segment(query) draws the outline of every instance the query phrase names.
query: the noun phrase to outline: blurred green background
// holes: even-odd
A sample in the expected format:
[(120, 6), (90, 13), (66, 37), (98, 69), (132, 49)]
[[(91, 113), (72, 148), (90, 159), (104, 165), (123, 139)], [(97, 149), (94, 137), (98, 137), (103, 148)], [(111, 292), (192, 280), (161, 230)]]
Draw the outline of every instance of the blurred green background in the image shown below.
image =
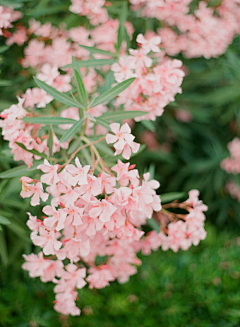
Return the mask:
[[(80, 290), (78, 304), (82, 311), (81, 317), (62, 317), (52, 309), (54, 300), (53, 285), (40, 283), (39, 279), (30, 279), (27, 273), (21, 270), (22, 253), (31, 253), (33, 249), (29, 237), (29, 231), (25, 224), (27, 217), (26, 212), (31, 210), (34, 215), (40, 214), (40, 208), (30, 208), (29, 201), (21, 199), (19, 195), (21, 188), (19, 178), (5, 179), (0, 180), (0, 215), (10, 220), (10, 224), (0, 226), (1, 283), (0, 298), (0, 327), (84, 326), (95, 327), (151, 327), (157, 325), (163, 327), (240, 326), (240, 247), (239, 229), (240, 223), (240, 204), (226, 193), (225, 184), (229, 178), (240, 184), (240, 176), (230, 176), (220, 168), (220, 161), (228, 156), (227, 143), (240, 134), (240, 37), (236, 37), (233, 43), (224, 55), (215, 59), (185, 59), (180, 54), (177, 58), (183, 61), (187, 75), (184, 80), (182, 93), (165, 110), (164, 115), (151, 124), (136, 123), (134, 132), (137, 136), (137, 140), (147, 143), (147, 148), (134, 159), (133, 163), (138, 162), (139, 171), (151, 170), (155, 172), (155, 178), (161, 182), (160, 193), (186, 191), (196, 188), (200, 190), (202, 199), (209, 207), (207, 214), (207, 239), (186, 252), (182, 251), (176, 253), (159, 251), (147, 257), (140, 256), (143, 262), (138, 274), (132, 277), (128, 283), (121, 285), (114, 283), (102, 290)], [(0, 111), (16, 102), (16, 96), (19, 92), (35, 86), (32, 76), (33, 71), (29, 68), (26, 75), (22, 74), (22, 68), (16, 59), (23, 56), (23, 47), (14, 46), (0, 55), (1, 90)], [(64, 21), (68, 29), (86, 21), (67, 11), (70, 1), (58, 0), (21, 1), (9, 1), (24, 12), (25, 16), (22, 21), (26, 25), (29, 18), (34, 17), (42, 22), (51, 21), (54, 25)], [(0, 139), (0, 173), (17, 165), (10, 155), (8, 144)], [(145, 20), (137, 18), (135, 13), (129, 13), (128, 19), (133, 23), (136, 30), (135, 35), (150, 28), (158, 28), (160, 23), (153, 19)], [(180, 111), (186, 111), (191, 119), (190, 123), (179, 118)], [(112, 17), (117, 17), (119, 10), (113, 6), (111, 10)], [(120, 0), (111, 2), (119, 4)]]

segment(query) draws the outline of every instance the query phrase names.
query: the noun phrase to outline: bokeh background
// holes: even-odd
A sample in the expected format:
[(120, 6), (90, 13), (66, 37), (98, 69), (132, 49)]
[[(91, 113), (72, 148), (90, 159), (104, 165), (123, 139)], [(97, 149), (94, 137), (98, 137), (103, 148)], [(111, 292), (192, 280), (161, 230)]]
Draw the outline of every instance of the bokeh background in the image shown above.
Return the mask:
[[(53, 285), (40, 283), (39, 279), (30, 279), (27, 273), (21, 270), (22, 253), (31, 253), (33, 249), (29, 237), (29, 232), (25, 224), (27, 217), (26, 212), (30, 210), (29, 201), (20, 198), (21, 184), (18, 177), (9, 179), (0, 179), (0, 214), (10, 220), (11, 224), (2, 226), (0, 232), (1, 275), (0, 282), (0, 327), (86, 326), (93, 327), (148, 327), (158, 325), (162, 327), (224, 326), (240, 326), (240, 204), (226, 192), (225, 186), (230, 177), (220, 166), (220, 162), (228, 156), (227, 143), (240, 134), (240, 37), (236, 37), (225, 54), (217, 58), (208, 59), (203, 58), (187, 59), (180, 55), (176, 58), (183, 60), (186, 76), (183, 83), (183, 93), (178, 95), (175, 102), (169, 105), (162, 116), (150, 124), (137, 123), (134, 128), (137, 140), (147, 144), (146, 149), (133, 159), (142, 173), (149, 169), (161, 183), (159, 193), (186, 191), (196, 188), (200, 190), (201, 198), (209, 208), (207, 215), (207, 238), (197, 247), (193, 247), (187, 252), (181, 251), (177, 253), (158, 251), (147, 257), (140, 255), (142, 262), (139, 272), (123, 285), (116, 283), (102, 290), (92, 290), (84, 289), (80, 291), (78, 305), (82, 310), (81, 317), (67, 318), (59, 315), (51, 308), (54, 298)], [(17, 59), (23, 57), (23, 48), (15, 45), (3, 52), (4, 39), (2, 37), (0, 49), (0, 93), (0, 111), (16, 102), (16, 96), (29, 87), (33, 87), (32, 71), (24, 70)], [(87, 22), (68, 11), (69, 1), (62, 0), (20, 1), (10, 2), (25, 13), (22, 21), (26, 23), (32, 17), (42, 22), (50, 21), (54, 24), (64, 23), (70, 28)], [(0, 139), (0, 173), (18, 165), (12, 158), (7, 143)], [(145, 21), (137, 19), (135, 13), (131, 13), (128, 18), (135, 26), (135, 35), (145, 32), (149, 26), (156, 29), (159, 23), (153, 18)], [(112, 8), (111, 17), (117, 17), (119, 11)], [(31, 208), (32, 214), (38, 214), (40, 209)], [(240, 178), (236, 175), (235, 182)]]

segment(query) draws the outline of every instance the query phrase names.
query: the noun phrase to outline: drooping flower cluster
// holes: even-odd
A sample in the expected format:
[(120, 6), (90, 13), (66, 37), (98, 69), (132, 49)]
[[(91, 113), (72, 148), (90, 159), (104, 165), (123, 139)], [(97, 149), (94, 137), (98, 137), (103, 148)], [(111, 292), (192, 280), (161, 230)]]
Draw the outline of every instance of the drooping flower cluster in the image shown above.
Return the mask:
[(206, 233), (204, 226), (205, 216), (203, 212), (207, 211), (208, 207), (202, 203), (203, 202), (198, 199), (199, 195), (199, 190), (191, 190), (189, 193), (189, 197), (184, 203), (174, 203), (162, 207), (180, 208), (187, 211), (187, 214), (177, 214), (164, 210), (160, 211), (157, 215), (158, 220), (160, 221), (161, 227), (160, 234), (155, 231), (150, 232), (142, 241), (142, 250), (143, 254), (150, 254), (151, 250), (157, 250), (160, 246), (164, 251), (171, 249), (175, 252), (179, 252), (179, 249), (188, 250), (193, 245), (198, 245), (200, 241), (206, 239)]
[[(153, 180), (149, 182), (149, 174), (145, 174), (141, 184), (138, 171), (128, 163), (124, 164), (120, 161), (111, 169), (115, 174), (103, 172), (96, 177), (89, 166), (82, 167), (77, 157), (74, 165), (68, 164), (62, 169), (57, 165), (52, 166), (46, 161), (38, 167), (44, 173), (41, 177), (41, 181), (35, 181), (26, 177), (21, 178), (23, 188), (21, 194), (24, 198), (33, 196), (31, 201), (32, 205), (38, 205), (40, 197), (45, 202), (50, 195), (51, 203), (43, 207), (44, 218), (40, 219), (29, 214), (29, 219), (27, 224), (32, 231), (31, 238), (34, 244), (41, 247), (43, 251), (36, 255), (25, 256), (26, 262), (22, 267), (29, 271), (31, 276), (40, 276), (42, 281), (52, 281), (57, 284), (54, 290), (57, 294), (55, 308), (59, 313), (76, 315), (81, 312), (75, 305), (77, 294), (76, 290), (81, 288), (88, 282), (90, 288), (102, 288), (108, 285), (110, 281), (117, 280), (122, 283), (126, 282), (136, 271), (135, 265), (139, 265), (140, 261), (136, 255), (137, 244), (144, 233), (140, 227), (146, 223), (147, 219), (152, 217), (153, 211), (161, 210), (160, 198), (156, 194), (155, 189), (159, 187), (159, 183)], [(96, 257), (102, 257), (102, 263), (98, 265)], [(63, 264), (64, 259), (69, 259), (69, 264)], [(48, 184), (44, 192), (42, 184)], [(87, 272), (83, 265), (88, 266)]]
[[(49, 154), (49, 149), (47, 143), (48, 135), (39, 136), (39, 131), (44, 125), (37, 124), (37, 125), (26, 123), (21, 119), (31, 115), (23, 106), (25, 99), (19, 98), (19, 103), (10, 107), (11, 108), (6, 109), (1, 112), (0, 117), (3, 118), (0, 122), (0, 126), (2, 130), (3, 139), (9, 141), (9, 146), (14, 156), (14, 160), (18, 161), (23, 160), (28, 166), (28, 167), (32, 166), (33, 159), (40, 159), (39, 156), (27, 151), (19, 146), (16, 142), (20, 143), (25, 146), (29, 150), (35, 150), (40, 153)], [(38, 100), (39, 106), (45, 106), (46, 102), (50, 102), (52, 99), (52, 97), (47, 95), (45, 91), (37, 88), (32, 89), (32, 93), (39, 97), (34, 100)], [(60, 143), (58, 139), (53, 132), (53, 153), (58, 152), (62, 148), (67, 148), (69, 142)], [(27, 98), (27, 105), (30, 106), (29, 100)]]
[(164, 27), (158, 29), (158, 33), (161, 37), (163, 46), (169, 55), (175, 55), (182, 51), (185, 56), (190, 58), (204, 56), (205, 58), (216, 57), (224, 53), (235, 35), (240, 33), (240, 5), (238, 0), (223, 0), (212, 7), (208, 7), (206, 1), (199, 1), (197, 9), (193, 10), (189, 8), (193, 0), (130, 0), (133, 10), (140, 10), (140, 15), (147, 17), (154, 17), (161, 21)]
[(227, 173), (235, 174), (239, 174), (240, 172), (240, 139), (236, 137), (235, 137), (227, 146), (230, 153), (230, 157), (226, 158), (227, 159), (222, 160), (221, 164), (221, 168), (225, 170), (226, 170)]
[[(124, 109), (129, 110), (144, 111), (148, 113), (134, 120), (138, 121), (143, 119), (150, 120), (155, 120), (157, 116), (161, 116), (164, 110), (164, 107), (172, 101), (177, 93), (181, 93), (181, 86), (184, 75), (183, 71), (181, 68), (182, 62), (176, 59), (172, 60), (163, 58), (161, 53), (158, 46), (161, 40), (160, 37), (153, 36), (147, 39), (140, 33), (137, 38), (137, 42), (141, 46), (138, 50), (129, 49), (130, 55), (123, 55), (119, 57), (119, 62), (112, 65), (111, 69), (117, 82), (120, 82), (131, 77), (136, 77), (136, 79), (129, 88), (120, 94), (116, 101), (116, 105), (124, 104)], [(149, 54), (149, 53), (154, 51), (156, 54), (153, 60)], [(156, 57), (159, 52), (160, 54)]]

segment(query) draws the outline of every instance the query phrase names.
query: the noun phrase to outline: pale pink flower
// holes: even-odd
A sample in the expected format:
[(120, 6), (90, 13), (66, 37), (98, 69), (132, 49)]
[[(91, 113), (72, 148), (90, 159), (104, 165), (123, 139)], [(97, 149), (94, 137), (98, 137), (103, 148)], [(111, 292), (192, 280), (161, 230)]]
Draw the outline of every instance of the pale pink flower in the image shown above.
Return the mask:
[(41, 67), (40, 74), (39, 72), (36, 76), (39, 80), (43, 81), (48, 84), (52, 85), (54, 79), (60, 75), (58, 71), (58, 67), (56, 66), (51, 66), (48, 62)]
[(113, 213), (118, 209), (106, 200), (104, 199), (101, 201), (97, 201), (92, 207), (89, 211), (89, 215), (91, 218), (95, 218), (99, 217), (99, 220), (103, 222), (107, 222), (111, 220), (111, 215), (112, 217)]
[(84, 185), (88, 184), (87, 175), (89, 171), (90, 167), (90, 165), (87, 165), (83, 167), (82, 166), (80, 162), (78, 157), (75, 158), (75, 163), (77, 167), (71, 164), (67, 165), (66, 168), (67, 172), (69, 172), (71, 176), (70, 175), (69, 180), (70, 184), (75, 186), (76, 184), (80, 185)]
[(46, 184), (49, 185), (55, 184), (60, 180), (58, 176), (58, 172), (59, 166), (57, 165), (53, 165), (55, 166), (50, 165), (46, 158), (45, 160), (44, 158), (44, 164), (39, 165), (38, 168), (39, 169), (43, 171), (44, 173), (41, 177), (41, 182)]
[(161, 38), (159, 36), (155, 36), (149, 39), (144, 39), (146, 38), (142, 35), (144, 34), (138, 34), (137, 38), (136, 39), (137, 43), (141, 44), (141, 46), (147, 53), (151, 51), (156, 52), (160, 52), (159, 45), (161, 41)]
[(122, 151), (122, 155), (125, 159), (129, 159), (131, 155), (131, 152), (135, 153), (139, 151), (140, 144), (133, 142), (133, 141), (135, 137), (131, 134), (131, 130), (128, 124), (126, 123), (120, 127), (120, 123), (114, 123), (110, 125), (111, 131), (116, 135), (108, 134), (106, 136), (106, 141), (108, 144), (111, 143), (116, 143), (113, 145), (116, 151), (115, 150), (115, 155), (119, 155)]

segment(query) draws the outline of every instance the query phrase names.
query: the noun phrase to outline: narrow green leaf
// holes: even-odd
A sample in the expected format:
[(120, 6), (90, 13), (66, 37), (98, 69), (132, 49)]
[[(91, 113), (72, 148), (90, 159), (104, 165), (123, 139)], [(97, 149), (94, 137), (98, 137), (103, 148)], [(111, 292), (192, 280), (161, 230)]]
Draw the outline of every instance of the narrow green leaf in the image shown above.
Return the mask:
[(165, 193), (160, 195), (161, 201), (161, 203), (169, 203), (182, 198), (186, 196), (186, 193), (184, 192), (173, 192), (169, 193)]
[(85, 117), (91, 120), (92, 121), (96, 122), (96, 120), (88, 111), (84, 111)]
[(3, 216), (0, 215), (0, 224), (7, 225), (11, 223), (8, 219)]
[(47, 143), (49, 150), (49, 155), (52, 156), (53, 152), (53, 132), (52, 125), (50, 125), (49, 128), (49, 135)]
[(122, 92), (128, 87), (135, 81), (135, 78), (131, 78), (129, 79), (124, 81), (118, 84), (109, 90), (100, 95), (93, 103), (92, 106), (93, 107), (105, 102), (108, 102), (115, 98), (116, 96)]
[(2, 53), (9, 49), (9, 46), (3, 45), (4, 46), (0, 46), (0, 53)]
[(127, 2), (124, 2), (121, 9), (120, 14), (119, 21), (118, 38), (117, 49), (120, 50), (121, 45), (124, 39), (126, 39), (126, 34), (125, 21), (127, 20), (127, 16), (128, 12)]
[(37, 170), (37, 166), (41, 164), (44, 161), (38, 161), (38, 163), (34, 165), (30, 168), (29, 168), (25, 165), (24, 165), (10, 169), (1, 173), (0, 174), (0, 178), (10, 178), (15, 177), (22, 176), (27, 173), (32, 171)]
[(3, 231), (1, 229), (0, 234), (0, 253), (2, 261), (5, 266), (8, 264), (8, 257), (6, 241), (4, 235)]
[(85, 46), (83, 45), (78, 45), (81, 47), (87, 50), (92, 54), (95, 53), (104, 55), (108, 56), (115, 57), (118, 55), (104, 50), (98, 49), (94, 47)]
[(72, 106), (77, 107), (81, 109), (84, 109), (84, 106), (74, 99), (73, 99), (65, 94), (58, 91), (44, 82), (34, 77), (34, 79), (37, 85), (44, 90), (50, 95), (54, 97), (57, 100), (69, 106)]
[(0, 80), (0, 87), (11, 86), (12, 85), (12, 81), (8, 80)]
[(81, 101), (84, 105), (84, 106), (86, 109), (88, 97), (87, 94), (83, 81), (83, 80), (79, 72), (75, 69), (74, 70), (74, 74), (77, 85), (78, 94)]
[(148, 224), (151, 228), (159, 233), (160, 229), (160, 226), (158, 222), (153, 218), (149, 219), (147, 219), (147, 226)]
[(117, 121), (125, 119), (133, 119), (133, 118), (141, 116), (146, 114), (148, 112), (142, 111), (120, 111), (116, 112), (112, 112), (104, 113), (101, 117), (100, 116), (101, 120), (107, 121), (110, 120)]
[(76, 120), (68, 118), (56, 117), (25, 117), (27, 118), (22, 118), (23, 121), (34, 124), (40, 124), (53, 125), (68, 124), (72, 124), (76, 122)]
[(111, 131), (111, 129), (108, 122), (104, 120), (103, 120), (100, 118), (96, 118), (96, 120), (97, 124), (98, 124), (106, 128), (110, 131)]
[(105, 92), (111, 88), (111, 87), (115, 82), (114, 74), (113, 71), (109, 71), (106, 76), (105, 79), (104, 85), (100, 88), (100, 94), (104, 93)]
[(47, 158), (47, 156), (45, 154), (41, 153), (34, 149), (32, 150), (26, 149), (28, 148), (24, 147), (26, 146), (18, 142), (15, 142), (17, 145), (26, 151), (38, 156), (42, 157), (43, 158)]
[(156, 132), (156, 128), (153, 123), (152, 121), (142, 120), (141, 121), (142, 125), (149, 130), (153, 132)]
[[(82, 61), (77, 61), (76, 64), (78, 68), (85, 67), (96, 67), (106, 65), (110, 65), (114, 63), (116, 61), (112, 59), (90, 59), (92, 60)], [(72, 66), (72, 64), (70, 64), (63, 67), (64, 68), (71, 68)]]
[(84, 121), (84, 119), (82, 119), (74, 123), (72, 127), (68, 130), (65, 133), (61, 138), (60, 141), (60, 143), (62, 143), (66, 141), (70, 138), (74, 136), (80, 129), (80, 128)]

